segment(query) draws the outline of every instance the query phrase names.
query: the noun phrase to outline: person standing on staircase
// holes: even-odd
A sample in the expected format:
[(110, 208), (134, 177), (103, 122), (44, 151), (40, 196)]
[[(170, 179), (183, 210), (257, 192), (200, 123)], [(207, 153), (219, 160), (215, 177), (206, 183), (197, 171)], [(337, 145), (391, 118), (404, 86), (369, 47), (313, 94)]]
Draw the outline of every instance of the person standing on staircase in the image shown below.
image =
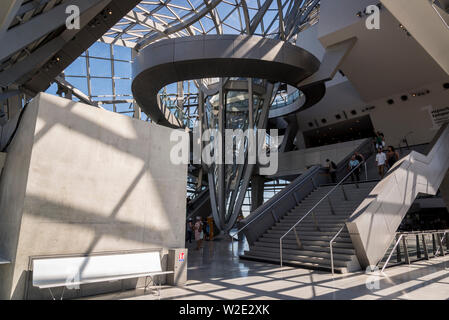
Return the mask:
[(376, 163), (378, 170), (379, 175), (382, 180), (384, 177), (386, 160), (387, 160), (385, 153), (381, 150), (383, 149), (379, 147), (378, 149), (378, 153), (376, 155)]
[(336, 183), (337, 178), (336, 174), (337, 170), (337, 168), (336, 164), (328, 159), (326, 161), (329, 174), (331, 178), (332, 183)]
[(350, 171), (354, 170), (352, 174), (351, 175), (351, 181), (352, 181), (356, 180), (357, 182), (360, 181), (360, 168), (358, 168), (360, 162), (357, 160), (355, 155), (352, 155), (351, 159), (349, 162), (349, 171)]
[(393, 166), (399, 159), (399, 154), (395, 149), (393, 146), (389, 146), (388, 149), (386, 156), (387, 156), (387, 160), (388, 168), (394, 167)]

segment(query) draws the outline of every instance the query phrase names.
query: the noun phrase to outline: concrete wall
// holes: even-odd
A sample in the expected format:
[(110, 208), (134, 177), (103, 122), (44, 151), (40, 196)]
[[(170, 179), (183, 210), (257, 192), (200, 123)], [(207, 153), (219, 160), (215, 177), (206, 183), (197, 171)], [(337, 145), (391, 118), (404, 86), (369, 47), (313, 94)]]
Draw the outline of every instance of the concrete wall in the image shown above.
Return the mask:
[[(351, 119), (366, 115), (370, 115), (374, 128), (384, 133), (387, 145), (399, 146), (406, 134), (409, 145), (421, 144), (430, 142), (438, 129), (432, 121), (429, 107), (437, 109), (449, 107), (449, 90), (443, 88), (443, 82), (435, 82), (406, 92), (402, 92), (365, 103), (349, 81), (346, 81), (328, 88), (325, 97), (314, 107), (297, 114), (298, 123), (301, 131), (306, 131), (317, 127), (310, 128), (307, 123), (316, 121), (320, 124), (323, 118), (327, 120), (326, 126), (345, 120), (343, 112)], [(413, 93), (425, 92), (429, 90), (429, 94), (413, 97)], [(402, 95), (407, 95), (408, 100), (404, 101), (400, 100)], [(393, 106), (386, 103), (390, 99), (394, 100)], [(342, 120), (337, 120), (335, 115), (342, 115)], [(352, 110), (357, 111), (355, 115), (350, 114)], [(299, 131), (298, 135), (303, 134)]]
[(449, 15), (441, 10), (437, 6), (433, 7), (431, 1), (413, 0), (381, 0), (382, 4), (386, 6), (397, 18), (422, 46), (435, 60), (449, 76), (449, 60), (448, 56), (449, 40), (448, 31)]
[[(0, 267), (0, 298), (25, 299), (30, 256), (84, 254), (153, 249), (160, 249), (166, 256), (167, 248), (184, 248), (185, 230), (184, 226), (187, 165), (172, 165), (169, 158), (171, 147), (176, 143), (168, 141), (173, 130), (46, 94), (40, 94), (29, 105), (22, 120), (19, 131), (8, 151), (8, 155), (0, 185), (0, 255), (10, 260), (12, 264)], [(69, 296), (84, 295), (119, 289), (137, 284), (116, 282), (99, 286), (81, 286), (81, 292), (68, 292)], [(28, 298), (48, 298), (48, 293), (29, 287)]]

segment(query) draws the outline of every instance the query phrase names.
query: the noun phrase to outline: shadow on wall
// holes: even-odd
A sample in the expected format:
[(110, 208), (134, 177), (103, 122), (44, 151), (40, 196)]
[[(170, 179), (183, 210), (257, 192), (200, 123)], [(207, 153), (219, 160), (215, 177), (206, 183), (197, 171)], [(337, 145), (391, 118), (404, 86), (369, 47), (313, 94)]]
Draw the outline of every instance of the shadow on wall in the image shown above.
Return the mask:
[[(18, 132), (10, 148), (11, 152), (20, 147), (20, 135), (26, 125), (33, 125), (33, 108), (38, 116), (28, 174), (25, 178), (26, 192), (22, 211), (19, 207), (12, 215), (22, 217), (17, 223), (17, 232), (10, 233), (15, 237), (10, 248), (8, 258), (14, 263), (0, 268), (1, 280), (13, 299), (23, 299), (27, 280), (26, 272), (29, 256), (52, 254), (89, 254), (102, 251), (144, 249), (151, 247), (184, 246), (184, 221), (176, 215), (185, 215), (185, 199), (184, 194), (177, 205), (172, 200), (179, 196), (183, 177), (173, 176), (164, 181), (162, 175), (165, 171), (159, 168), (164, 163), (167, 168), (169, 149), (172, 143), (168, 141), (170, 129), (154, 125), (42, 93), (30, 103)], [(83, 197), (86, 192), (96, 199), (86, 206)], [(7, 187), (1, 182), (0, 192), (7, 192)], [(8, 159), (14, 162), (14, 154), (10, 154)], [(51, 157), (51, 162), (46, 164), (47, 157)], [(41, 171), (47, 168), (51, 170), (47, 173)], [(32, 234), (26, 235), (22, 234), (28, 230)], [(85, 145), (75, 144), (83, 140)], [(65, 135), (63, 140), (58, 135)], [(134, 177), (129, 176), (137, 171)]]

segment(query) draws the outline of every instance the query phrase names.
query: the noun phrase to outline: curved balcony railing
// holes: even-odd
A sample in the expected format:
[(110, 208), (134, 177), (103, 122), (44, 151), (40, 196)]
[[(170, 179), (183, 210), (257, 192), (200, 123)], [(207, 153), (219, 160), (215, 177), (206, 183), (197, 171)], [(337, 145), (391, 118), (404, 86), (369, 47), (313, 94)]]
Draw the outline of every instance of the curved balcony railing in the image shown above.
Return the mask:
[(270, 109), (272, 110), (274, 109), (278, 109), (290, 105), (298, 100), (302, 94), (300, 91), (301, 90), (295, 90), (294, 92), (288, 95), (286, 99), (282, 97), (278, 99), (273, 102)]

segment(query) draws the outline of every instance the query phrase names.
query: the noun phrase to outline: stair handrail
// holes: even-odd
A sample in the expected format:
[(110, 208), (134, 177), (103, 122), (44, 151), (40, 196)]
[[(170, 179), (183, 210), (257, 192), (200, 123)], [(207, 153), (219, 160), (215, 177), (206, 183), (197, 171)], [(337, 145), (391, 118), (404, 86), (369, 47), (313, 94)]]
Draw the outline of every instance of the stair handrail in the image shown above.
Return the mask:
[(250, 225), (256, 220), (268, 212), (274, 205), (278, 203), (282, 200), (288, 195), (291, 195), (291, 191), (295, 191), (304, 186), (306, 182), (312, 181), (313, 185), (314, 183), (314, 175), (322, 169), (320, 166), (314, 166), (314, 169), (305, 177), (301, 177), (304, 179), (300, 182), (295, 186), (294, 185), (291, 189), (285, 190), (290, 186), (287, 186), (284, 190), (288, 191), (283, 194), (282, 194), (265, 208), (254, 218), (252, 219), (241, 228), (231, 235), (231, 241), (232, 243), (231, 246), (233, 252), (233, 245), (234, 237), (249, 226)]
[[(357, 170), (358, 170), (365, 161), (361, 163), (360, 163), (355, 167), (337, 184), (323, 197), (303, 216), (286, 232), (281, 236), (279, 240), (280, 242), (280, 266), (282, 269), (283, 263), (282, 242), (283, 238), (294, 229), (296, 234), (296, 230), (295, 227), (300, 223), (311, 213), (315, 210), (318, 205), (319, 205), (327, 198), (345, 181)], [(299, 241), (299, 238), (297, 234), (296, 235), (297, 241)]]
[(330, 249), (331, 267), (332, 275), (334, 278), (334, 267), (333, 250), (333, 243), (334, 243), (336, 239), (344, 229), (346, 225), (345, 222), (342, 227), (340, 229), (334, 236), (330, 241), (329, 245)]
[[(349, 217), (344, 221), (343, 225), (330, 241), (329, 244), (330, 251), (331, 265), (332, 276), (334, 276), (334, 267), (333, 250), (333, 244), (337, 238), (344, 229), (346, 227), (346, 223), (349, 219)], [(365, 170), (367, 169), (366, 164), (366, 160), (365, 163)], [(366, 174), (366, 181), (368, 181), (368, 178)]]

